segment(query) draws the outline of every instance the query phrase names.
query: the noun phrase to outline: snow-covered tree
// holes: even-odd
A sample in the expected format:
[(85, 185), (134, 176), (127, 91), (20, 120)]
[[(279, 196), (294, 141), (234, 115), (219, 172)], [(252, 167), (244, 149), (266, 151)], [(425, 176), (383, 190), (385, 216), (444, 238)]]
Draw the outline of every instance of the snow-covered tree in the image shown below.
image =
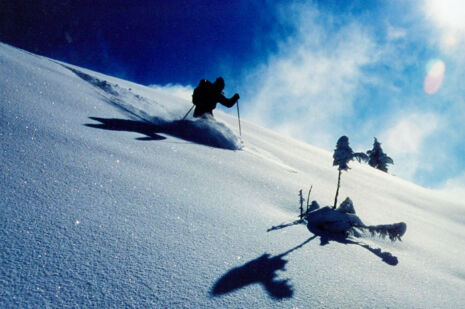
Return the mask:
[(368, 164), (373, 167), (383, 171), (386, 172), (388, 171), (387, 164), (392, 164), (394, 163), (392, 159), (384, 153), (381, 147), (381, 144), (378, 142), (376, 137), (375, 136), (372, 150), (368, 150), (367, 152), (368, 156)]
[(349, 140), (347, 136), (343, 136), (338, 139), (337, 143), (336, 148), (333, 155), (333, 166), (338, 166), (338, 172), (339, 170), (337, 189), (334, 203), (333, 208), (336, 208), (337, 202), (338, 193), (339, 193), (341, 173), (342, 171), (346, 171), (350, 169), (348, 163), (352, 160), (356, 159), (360, 162), (362, 160), (367, 161), (368, 157), (363, 153), (354, 153), (349, 144)]

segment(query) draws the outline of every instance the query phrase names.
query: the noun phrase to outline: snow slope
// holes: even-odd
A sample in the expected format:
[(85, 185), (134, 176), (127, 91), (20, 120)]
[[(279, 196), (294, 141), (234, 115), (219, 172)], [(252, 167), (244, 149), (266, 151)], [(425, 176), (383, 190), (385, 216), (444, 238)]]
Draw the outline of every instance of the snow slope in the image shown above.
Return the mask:
[(465, 304), (465, 202), (444, 196), (353, 161), (351, 171), (343, 173), (339, 200), (350, 197), (360, 218), (367, 224), (385, 224), (403, 221), (407, 223), (407, 232), (400, 243), (365, 235), (361, 238), (324, 240), (296, 221), (298, 213), (298, 191), (313, 185), (312, 198), (322, 205), (332, 205), (338, 173), (332, 165), (331, 153), (242, 121), (242, 139), (238, 138), (237, 119), (219, 111), (215, 113), (219, 123), (203, 120), (178, 121), (190, 107), (190, 102), (169, 94), (169, 90), (153, 89), (34, 55), (0, 43), (0, 136), (1, 140), (0, 159), (0, 307), (138, 307), (173, 308), (464, 308)]

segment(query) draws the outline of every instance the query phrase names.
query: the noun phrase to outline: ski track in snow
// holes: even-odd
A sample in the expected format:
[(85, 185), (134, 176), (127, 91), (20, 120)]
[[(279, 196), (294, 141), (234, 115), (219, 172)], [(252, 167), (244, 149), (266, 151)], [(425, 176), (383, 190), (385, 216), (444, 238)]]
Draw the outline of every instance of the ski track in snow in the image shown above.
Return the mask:
[(243, 150), (253, 155), (263, 159), (266, 160), (271, 163), (279, 166), (291, 173), (298, 173), (296, 169), (284, 163), (278, 158), (270, 153), (264, 150), (254, 146), (244, 146)]

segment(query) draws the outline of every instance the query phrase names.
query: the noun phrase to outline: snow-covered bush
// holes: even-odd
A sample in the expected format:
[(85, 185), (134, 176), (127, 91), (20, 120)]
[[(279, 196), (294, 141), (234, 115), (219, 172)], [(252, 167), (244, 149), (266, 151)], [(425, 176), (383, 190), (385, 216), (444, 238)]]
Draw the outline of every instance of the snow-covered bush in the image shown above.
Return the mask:
[(346, 198), (346, 200), (336, 209), (326, 206), (307, 213), (305, 219), (311, 231), (319, 231), (327, 233), (336, 233), (343, 234), (343, 236), (354, 235), (360, 235), (359, 231), (366, 231), (370, 232), (372, 236), (377, 235), (383, 238), (388, 236), (391, 241), (400, 240), (406, 231), (406, 223), (402, 222), (398, 223), (381, 225), (365, 225), (359, 217), (355, 214), (355, 210), (352, 202), (350, 198)]
[(366, 227), (373, 236), (376, 235), (381, 236), (379, 237), (385, 238), (387, 235), (391, 241), (400, 240), (401, 240), (401, 238), (405, 233), (407, 228), (406, 223), (402, 222), (399, 223), (383, 225), (371, 226)]
[(311, 201), (313, 202), (311, 203), (307, 212), (307, 213), (310, 212), (314, 211), (320, 208), (319, 204), (315, 201)]
[(308, 213), (306, 217), (307, 223), (311, 226), (325, 232), (334, 233), (343, 233), (348, 235), (354, 227), (359, 227), (364, 225), (357, 215), (354, 214), (346, 213), (333, 209), (329, 206), (325, 206), (315, 211)]
[(342, 213), (356, 214), (355, 213), (355, 211), (352, 200), (348, 197), (340, 204), (340, 205), (336, 210)]

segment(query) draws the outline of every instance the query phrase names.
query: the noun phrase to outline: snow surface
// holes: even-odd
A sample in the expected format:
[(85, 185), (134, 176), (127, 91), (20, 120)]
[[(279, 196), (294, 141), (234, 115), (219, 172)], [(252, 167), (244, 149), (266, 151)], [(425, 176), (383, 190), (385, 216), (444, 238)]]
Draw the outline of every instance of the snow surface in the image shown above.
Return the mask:
[(153, 89), (28, 53), (0, 43), (1, 150), (0, 167), (2, 180), (0, 190), (0, 307), (41, 307), (268, 308), (465, 308), (465, 203), (355, 162), (350, 163), (351, 170), (342, 174), (340, 200), (350, 197), (363, 223), (372, 225), (404, 221), (408, 227), (401, 243), (368, 236), (347, 241), (323, 240), (298, 221), (298, 191), (313, 186), (311, 198), (322, 206), (333, 204), (338, 171), (332, 165), (332, 153), (316, 148), (242, 121), (242, 138), (238, 137), (237, 118), (215, 110), (218, 123), (207, 120), (180, 120), (190, 107), (190, 103), (161, 88)]

